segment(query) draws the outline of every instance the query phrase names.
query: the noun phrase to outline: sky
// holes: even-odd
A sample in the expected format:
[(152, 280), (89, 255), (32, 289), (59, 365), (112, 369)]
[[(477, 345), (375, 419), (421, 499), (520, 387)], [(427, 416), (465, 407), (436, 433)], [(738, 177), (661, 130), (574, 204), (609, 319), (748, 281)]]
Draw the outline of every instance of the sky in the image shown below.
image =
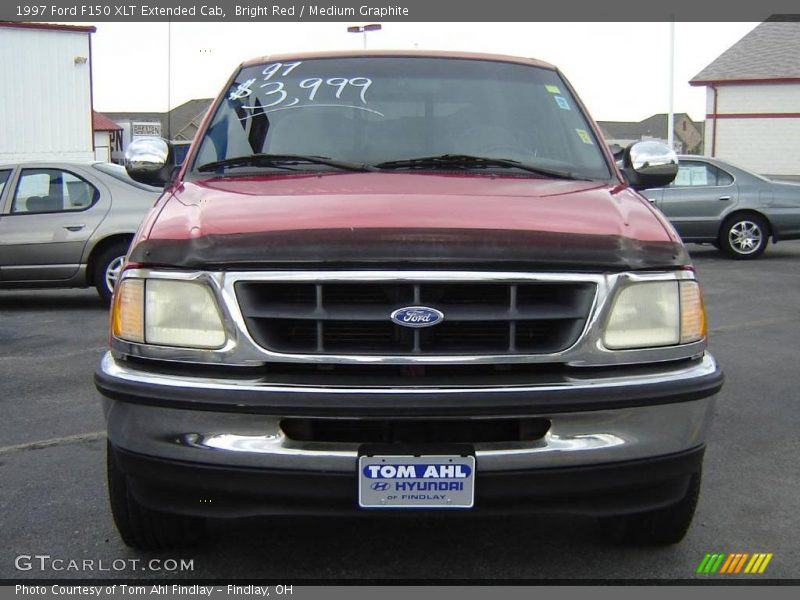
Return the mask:
[[(237, 65), (243, 60), (267, 54), (300, 51), (349, 50), (363, 48), (363, 35), (346, 32), (347, 26), (360, 23), (328, 23), (220, 22), (214, 23), (96, 23), (97, 31), (92, 38), (94, 107), (101, 112), (165, 111), (191, 99), (215, 97)], [(669, 106), (670, 23), (388, 23), (383, 23), (380, 31), (368, 33), (367, 44), (370, 49), (464, 50), (534, 57), (557, 65), (573, 85), (596, 120), (638, 121), (656, 113), (667, 113)], [(705, 88), (690, 87), (687, 81), (757, 25), (753, 23), (693, 23), (675, 22), (674, 112), (686, 112), (697, 121), (705, 116)]]

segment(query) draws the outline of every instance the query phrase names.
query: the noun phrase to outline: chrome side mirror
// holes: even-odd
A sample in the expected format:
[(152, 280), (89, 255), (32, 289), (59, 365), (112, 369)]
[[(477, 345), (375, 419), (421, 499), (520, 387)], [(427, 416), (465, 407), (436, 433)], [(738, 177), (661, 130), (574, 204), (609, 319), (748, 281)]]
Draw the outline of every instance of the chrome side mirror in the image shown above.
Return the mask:
[(629, 145), (623, 154), (621, 170), (633, 188), (639, 190), (648, 188), (663, 187), (673, 181), (678, 171), (678, 157), (674, 150), (661, 142), (651, 141), (642, 141)]
[(128, 146), (125, 153), (125, 168), (130, 177), (138, 182), (157, 187), (162, 187), (170, 181), (175, 167), (173, 149), (170, 143), (163, 139), (154, 137), (134, 139)]

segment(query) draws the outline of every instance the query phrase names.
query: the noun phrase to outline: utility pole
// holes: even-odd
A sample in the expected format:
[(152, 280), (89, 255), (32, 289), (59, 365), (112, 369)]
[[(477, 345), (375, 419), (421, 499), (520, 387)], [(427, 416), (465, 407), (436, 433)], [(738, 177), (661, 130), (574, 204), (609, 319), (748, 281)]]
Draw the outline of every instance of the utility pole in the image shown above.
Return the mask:
[(670, 34), (669, 51), (669, 102), (668, 126), (667, 139), (670, 149), (674, 149), (674, 69), (675, 47), (675, 21), (673, 16), (670, 22), (669, 36)]

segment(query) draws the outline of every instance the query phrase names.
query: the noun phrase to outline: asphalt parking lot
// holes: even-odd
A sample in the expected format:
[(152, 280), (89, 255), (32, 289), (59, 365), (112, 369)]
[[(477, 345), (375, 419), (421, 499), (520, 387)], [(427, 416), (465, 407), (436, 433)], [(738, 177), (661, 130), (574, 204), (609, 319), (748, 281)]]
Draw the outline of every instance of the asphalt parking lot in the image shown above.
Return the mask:
[[(300, 579), (377, 579), (704, 578), (694, 573), (706, 552), (766, 552), (775, 554), (763, 578), (800, 578), (800, 470), (797, 466), (800, 453), (800, 358), (800, 241), (772, 245), (759, 261), (731, 262), (710, 246), (690, 246), (704, 290), (710, 321), (710, 346), (728, 377), (719, 400), (706, 458), (702, 495), (694, 524), (682, 545), (652, 549), (618, 547), (605, 540), (590, 520), (564, 517), (464, 520), (333, 520), (302, 518), (265, 519), (214, 523), (210, 542), (190, 551), (140, 554), (125, 547), (116, 535), (107, 504), (105, 485), (103, 419), (91, 376), (106, 345), (107, 314), (93, 290), (0, 291), (0, 579), (177, 577), (184, 578), (266, 578), (288, 582)], [(107, 571), (41, 569), (35, 561), (30, 570), (17, 570), (19, 555), (49, 555), (51, 559), (103, 561)], [(121, 559), (194, 559), (192, 572), (147, 571), (129, 561), (117, 571)]]

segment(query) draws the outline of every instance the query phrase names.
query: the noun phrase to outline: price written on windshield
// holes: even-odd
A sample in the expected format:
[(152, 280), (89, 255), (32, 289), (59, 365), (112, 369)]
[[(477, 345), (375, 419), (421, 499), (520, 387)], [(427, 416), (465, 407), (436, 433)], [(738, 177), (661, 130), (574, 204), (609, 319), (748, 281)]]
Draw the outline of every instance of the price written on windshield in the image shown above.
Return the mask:
[[(367, 105), (367, 92), (373, 82), (368, 77), (333, 77), (327, 78), (311, 77), (296, 81), (287, 82), (283, 80), (302, 64), (302, 61), (287, 63), (274, 63), (265, 67), (262, 72), (263, 78), (260, 84), (256, 78), (252, 78), (238, 85), (236, 89), (230, 92), (229, 99), (234, 100), (249, 98), (255, 94), (259, 104), (243, 107), (253, 109), (283, 109), (307, 106), (344, 106), (355, 108), (362, 107), (343, 103), (354, 96), (348, 91), (353, 90), (361, 105)], [(293, 86), (301, 90), (290, 95), (290, 91)]]

